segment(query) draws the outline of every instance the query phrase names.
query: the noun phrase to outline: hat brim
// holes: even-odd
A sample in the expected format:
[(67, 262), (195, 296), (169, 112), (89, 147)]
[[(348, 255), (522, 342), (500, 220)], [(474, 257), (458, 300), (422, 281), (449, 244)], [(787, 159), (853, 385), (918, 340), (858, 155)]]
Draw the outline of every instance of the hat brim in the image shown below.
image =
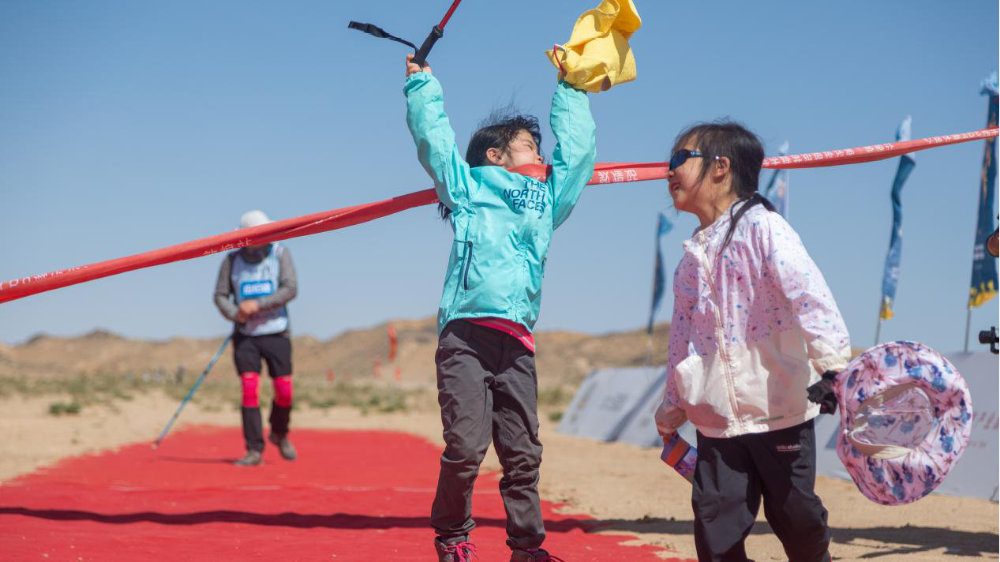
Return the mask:
[[(899, 505), (912, 502), (930, 493), (942, 482), (965, 448), (971, 431), (972, 408), (971, 397), (967, 384), (952, 364), (936, 351), (916, 342), (900, 341), (881, 344), (866, 351), (852, 360), (839, 378), (835, 388), (841, 411), (841, 427), (837, 448), (838, 455), (860, 491), (871, 500), (884, 505)], [(928, 398), (933, 411), (934, 425), (922, 440), (902, 450), (897, 446), (888, 444), (874, 449), (861, 446), (852, 436), (852, 424), (865, 405), (870, 405), (872, 397), (896, 393), (903, 386), (917, 388)]]

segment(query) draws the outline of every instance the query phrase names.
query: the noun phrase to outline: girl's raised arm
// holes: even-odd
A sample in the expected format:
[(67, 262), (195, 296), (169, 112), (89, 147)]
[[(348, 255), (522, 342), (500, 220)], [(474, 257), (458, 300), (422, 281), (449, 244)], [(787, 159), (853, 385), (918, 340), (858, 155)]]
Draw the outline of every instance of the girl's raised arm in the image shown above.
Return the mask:
[(586, 93), (571, 86), (560, 81), (553, 96), (550, 117), (550, 126), (557, 142), (553, 152), (550, 182), (554, 204), (553, 209), (553, 229), (557, 228), (567, 219), (592, 175), (596, 159), (596, 129)]
[(420, 163), (433, 180), (438, 197), (449, 209), (455, 210), (466, 205), (469, 200), (469, 192), (472, 181), (467, 164), (455, 143), (455, 135), (444, 109), (443, 91), (439, 82), (428, 72), (416, 72), (408, 75), (403, 89), (407, 99), (407, 124), (416, 145)]

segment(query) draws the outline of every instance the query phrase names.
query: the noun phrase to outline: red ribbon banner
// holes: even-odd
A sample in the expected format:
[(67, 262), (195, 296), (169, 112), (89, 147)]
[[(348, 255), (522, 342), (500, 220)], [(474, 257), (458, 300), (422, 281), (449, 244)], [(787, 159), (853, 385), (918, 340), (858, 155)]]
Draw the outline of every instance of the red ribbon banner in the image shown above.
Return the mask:
[[(370, 221), (416, 207), (438, 202), (433, 188), (382, 201), (327, 211), (273, 222), (265, 225), (224, 233), (139, 254), (71, 268), (17, 278), (0, 282), (0, 304), (27, 296), (130, 271), (276, 241), (330, 231)], [(990, 128), (972, 132), (832, 151), (766, 158), (763, 163), (764, 168), (780, 169), (822, 167), (876, 161), (934, 147), (996, 137), (1000, 128)], [(634, 182), (666, 179), (667, 162), (655, 163), (597, 163), (590, 185)], [(543, 165), (529, 165), (516, 169), (522, 174), (534, 177), (544, 177), (549, 170)]]

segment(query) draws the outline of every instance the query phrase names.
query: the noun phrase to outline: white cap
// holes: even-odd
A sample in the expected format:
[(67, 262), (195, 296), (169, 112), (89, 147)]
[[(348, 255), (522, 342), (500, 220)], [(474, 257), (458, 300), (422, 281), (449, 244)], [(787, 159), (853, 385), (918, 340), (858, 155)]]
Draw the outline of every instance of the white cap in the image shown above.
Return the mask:
[(272, 222), (263, 211), (257, 210), (252, 210), (243, 214), (240, 220), (240, 229), (250, 228), (266, 224)]

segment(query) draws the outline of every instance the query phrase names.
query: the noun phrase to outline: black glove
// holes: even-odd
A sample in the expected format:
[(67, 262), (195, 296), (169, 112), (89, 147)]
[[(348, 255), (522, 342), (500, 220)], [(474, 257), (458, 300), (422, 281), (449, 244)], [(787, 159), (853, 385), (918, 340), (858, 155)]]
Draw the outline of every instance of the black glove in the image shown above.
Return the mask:
[(807, 394), (809, 400), (820, 405), (820, 414), (832, 414), (836, 412), (837, 406), (837, 402), (833, 387), (839, 373), (832, 371), (827, 371), (822, 375), (821, 380), (807, 388)]

